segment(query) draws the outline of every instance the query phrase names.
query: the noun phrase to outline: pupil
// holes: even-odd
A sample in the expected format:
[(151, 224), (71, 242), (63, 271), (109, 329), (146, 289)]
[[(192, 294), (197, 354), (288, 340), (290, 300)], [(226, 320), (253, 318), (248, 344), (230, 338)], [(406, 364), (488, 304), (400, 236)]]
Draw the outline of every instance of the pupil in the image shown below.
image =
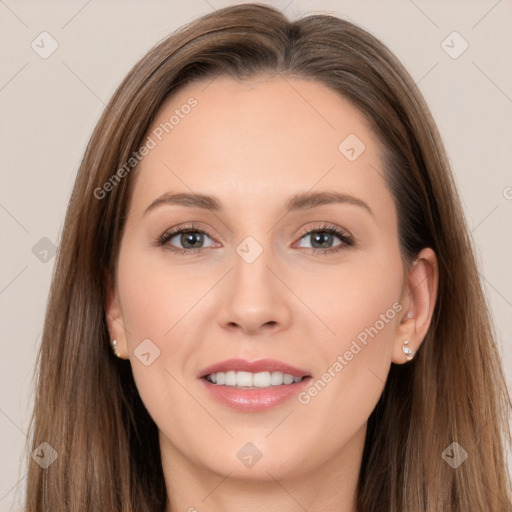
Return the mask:
[(331, 240), (332, 236), (330, 233), (328, 233), (316, 232), (316, 233), (312, 235), (313, 243), (313, 247), (316, 242), (318, 242), (321, 246), (322, 247), (326, 247), (326, 242), (328, 245)]
[[(200, 233), (186, 233), (182, 235), (182, 239), (181, 240), (183, 247), (188, 248), (197, 248), (193, 246), (196, 241), (197, 242), (201, 245), (203, 239), (203, 235)], [(186, 245), (190, 243), (192, 247)]]

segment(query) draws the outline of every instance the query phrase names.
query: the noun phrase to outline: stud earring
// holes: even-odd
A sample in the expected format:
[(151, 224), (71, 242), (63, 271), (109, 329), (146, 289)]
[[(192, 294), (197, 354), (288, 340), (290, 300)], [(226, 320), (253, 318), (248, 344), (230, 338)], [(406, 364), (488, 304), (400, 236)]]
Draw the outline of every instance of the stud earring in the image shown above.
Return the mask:
[(112, 349), (114, 354), (119, 358), (121, 358), (121, 354), (120, 356), (117, 346), (117, 340), (113, 340), (112, 343)]
[(402, 345), (402, 350), (407, 357), (408, 362), (409, 361), (413, 359), (415, 354), (415, 351), (414, 351), (410, 348), (407, 346), (409, 342), (408, 340), (405, 340)]

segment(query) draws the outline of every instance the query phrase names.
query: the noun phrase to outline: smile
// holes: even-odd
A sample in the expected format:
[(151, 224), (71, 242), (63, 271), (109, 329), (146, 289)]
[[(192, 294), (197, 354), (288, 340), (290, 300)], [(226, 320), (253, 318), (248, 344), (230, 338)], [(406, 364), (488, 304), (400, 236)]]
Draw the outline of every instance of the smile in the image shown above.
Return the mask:
[(209, 374), (205, 377), (207, 381), (217, 385), (221, 385), (243, 389), (262, 389), (277, 386), (288, 385), (302, 381), (303, 377), (277, 371), (272, 372), (268, 371), (253, 373), (245, 371), (229, 371), (225, 372), (218, 372)]

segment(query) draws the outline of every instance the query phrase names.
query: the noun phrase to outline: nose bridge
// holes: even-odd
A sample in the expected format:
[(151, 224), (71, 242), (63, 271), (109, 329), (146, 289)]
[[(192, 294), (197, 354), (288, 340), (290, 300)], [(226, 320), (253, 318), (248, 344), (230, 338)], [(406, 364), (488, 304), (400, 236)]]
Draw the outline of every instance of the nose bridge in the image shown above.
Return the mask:
[(255, 331), (266, 326), (283, 326), (288, 323), (290, 315), (286, 294), (286, 289), (274, 274), (275, 268), (279, 268), (279, 264), (274, 257), (275, 253), (270, 246), (271, 235), (265, 237), (261, 244), (254, 236), (246, 236), (235, 248), (235, 253), (233, 257), (233, 270), (228, 280), (226, 298), (220, 316), (220, 321), (225, 325), (237, 325), (244, 330)]
[(272, 265), (272, 251), (268, 246), (264, 247), (260, 244), (252, 237), (247, 237), (244, 241), (239, 244), (236, 249), (236, 256), (234, 259), (234, 278), (236, 287), (242, 290), (247, 287), (237, 285), (244, 285), (261, 288), (260, 292), (271, 285), (268, 279), (270, 273), (268, 267)]

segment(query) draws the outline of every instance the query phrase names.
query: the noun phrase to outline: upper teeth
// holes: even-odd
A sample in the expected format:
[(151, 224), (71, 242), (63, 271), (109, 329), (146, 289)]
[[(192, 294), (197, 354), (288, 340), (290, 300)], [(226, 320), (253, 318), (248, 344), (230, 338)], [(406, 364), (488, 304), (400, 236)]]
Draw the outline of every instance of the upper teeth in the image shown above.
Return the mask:
[(207, 380), (218, 385), (223, 385), (235, 387), (249, 387), (264, 388), (274, 386), (291, 384), (295, 382), (300, 382), (302, 377), (284, 373), (279, 371), (271, 372), (266, 371), (264, 372), (253, 373), (244, 371), (229, 371), (213, 373), (208, 375)]

